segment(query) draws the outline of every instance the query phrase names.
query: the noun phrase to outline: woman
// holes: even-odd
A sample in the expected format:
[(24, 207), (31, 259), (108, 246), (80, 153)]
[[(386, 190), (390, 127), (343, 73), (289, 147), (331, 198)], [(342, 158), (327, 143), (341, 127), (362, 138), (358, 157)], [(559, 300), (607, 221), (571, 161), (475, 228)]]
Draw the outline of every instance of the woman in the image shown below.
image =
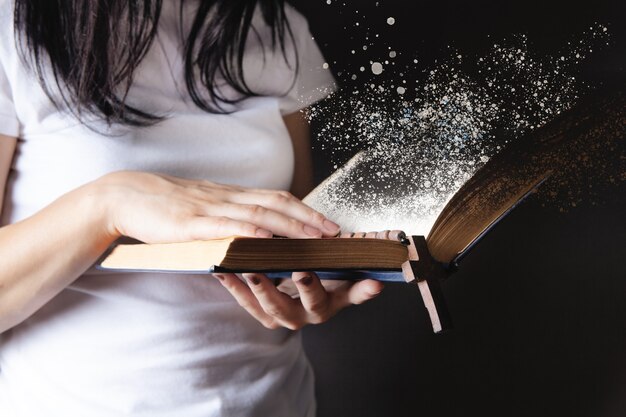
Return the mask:
[(0, 177), (2, 217), (0, 247), (0, 416), (106, 416), (129, 415), (174, 416), (252, 415), (267, 416), (314, 415), (313, 376), (295, 329), (325, 320), (345, 306), (372, 298), (382, 289), (378, 283), (369, 281), (327, 292), (313, 273), (294, 273), (293, 282), (301, 297), (293, 299), (279, 291), (265, 276), (246, 275), (246, 283), (235, 276), (178, 276), (174, 274), (106, 274), (89, 268), (110, 244), (124, 235), (147, 242), (173, 242), (233, 235), (307, 237), (334, 236), (340, 228), (284, 190), (301, 197), (311, 186), (308, 127), (299, 110), (324, 96), (333, 79), (322, 67), (323, 59), (309, 32), (305, 18), (279, 0), (204, 1), (144, 0), (0, 0)]

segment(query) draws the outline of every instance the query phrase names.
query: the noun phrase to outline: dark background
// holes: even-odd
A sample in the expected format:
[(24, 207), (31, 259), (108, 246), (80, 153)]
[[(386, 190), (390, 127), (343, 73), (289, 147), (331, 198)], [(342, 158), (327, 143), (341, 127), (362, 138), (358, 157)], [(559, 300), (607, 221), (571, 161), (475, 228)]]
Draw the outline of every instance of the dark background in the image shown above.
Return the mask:
[[(603, 189), (599, 195), (566, 212), (545, 208), (533, 197), (510, 215), (464, 260), (459, 271), (444, 283), (444, 290), (456, 328), (446, 334), (433, 335), (416, 288), (400, 284), (389, 285), (377, 300), (344, 311), (325, 324), (304, 329), (305, 346), (316, 371), (319, 416), (573, 416), (626, 416), (626, 274), (623, 263), (626, 259), (626, 187), (622, 184)], [(418, 59), (425, 69), (446, 56), (449, 44), (466, 54), (479, 54), (490, 48), (496, 40), (515, 34), (526, 33), (533, 50), (540, 54), (553, 54), (595, 22), (609, 26), (611, 45), (596, 51), (581, 67), (581, 79), (598, 86), (608, 80), (626, 83), (626, 8), (622, 1), (590, 1), (582, 4), (565, 1), (459, 1), (423, 2), (392, 0), (369, 1), (301, 0), (293, 3), (307, 15), (314, 35), (336, 74), (353, 74), (369, 59), (360, 51), (352, 56), (349, 51), (361, 46), (367, 33), (380, 35), (368, 51), (386, 51), (388, 46), (402, 52), (397, 61)], [(329, 174), (329, 156), (316, 147), (317, 179)], [(343, 88), (354, 88), (368, 81), (366, 76), (355, 80), (339, 75)], [(388, 16), (396, 17), (396, 25), (385, 24)], [(394, 71), (385, 71), (383, 77), (394, 78)], [(618, 149), (624, 155), (624, 140)]]

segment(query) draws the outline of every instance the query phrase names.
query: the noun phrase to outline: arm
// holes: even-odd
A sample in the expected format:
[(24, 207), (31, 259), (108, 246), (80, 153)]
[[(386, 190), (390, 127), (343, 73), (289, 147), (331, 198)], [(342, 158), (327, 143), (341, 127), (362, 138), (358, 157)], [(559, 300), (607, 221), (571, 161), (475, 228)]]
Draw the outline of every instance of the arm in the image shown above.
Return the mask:
[[(291, 237), (317, 237), (334, 235), (339, 228), (326, 223), (322, 215), (307, 207), (287, 192), (247, 189), (140, 172), (116, 172), (89, 183), (64, 195), (32, 216), (14, 224), (0, 227), (0, 332), (7, 330), (29, 317), (90, 267), (110, 244), (121, 236), (128, 236), (147, 242), (175, 242), (235, 235), (267, 237), (276, 234)], [(16, 138), (0, 137), (0, 185), (3, 192), (17, 142)]]
[[(21, 222), (0, 228), (0, 332), (6, 330), (30, 315), (75, 279), (81, 271), (86, 269), (114, 239), (98, 224), (102, 222), (103, 212), (96, 206), (94, 197), (88, 189), (82, 189), (57, 201), (34, 216)], [(4, 191), (17, 141), (16, 138), (0, 137), (0, 186)], [(71, 222), (67, 213), (73, 213)], [(84, 233), (89, 229), (93, 233)]]
[(313, 189), (313, 164), (311, 151), (310, 130), (309, 124), (305, 117), (303, 112), (297, 112), (286, 116), (283, 119), (291, 138), (294, 151), (295, 166), (294, 167), (294, 175), (290, 191), (297, 197), (301, 199)]

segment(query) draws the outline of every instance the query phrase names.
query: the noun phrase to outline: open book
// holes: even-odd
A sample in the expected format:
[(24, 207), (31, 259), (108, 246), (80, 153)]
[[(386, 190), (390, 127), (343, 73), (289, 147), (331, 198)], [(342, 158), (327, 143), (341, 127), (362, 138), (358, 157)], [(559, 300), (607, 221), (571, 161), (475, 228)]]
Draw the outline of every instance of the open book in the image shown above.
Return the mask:
[[(624, 108), (624, 94), (620, 93), (607, 100), (588, 99), (574, 110), (562, 114), (552, 122), (515, 141), (487, 162), (453, 195), (439, 213), (427, 237), (380, 234), (358, 235), (354, 238), (295, 239), (276, 238), (268, 239), (237, 237), (205, 241), (165, 244), (120, 244), (110, 249), (99, 262), (99, 268), (108, 270), (206, 273), (222, 271), (239, 272), (265, 272), (273, 276), (286, 276), (289, 271), (309, 270), (318, 272), (321, 278), (373, 278), (378, 280), (417, 282), (436, 331), (446, 328), (450, 322), (445, 312), (438, 282), (449, 274), (486, 233), (551, 175), (561, 149), (579, 138), (587, 136), (600, 125), (610, 122), (611, 108)], [(316, 197), (335, 184), (339, 178), (368, 160), (358, 154), (355, 158), (317, 187), (305, 201), (316, 208)]]

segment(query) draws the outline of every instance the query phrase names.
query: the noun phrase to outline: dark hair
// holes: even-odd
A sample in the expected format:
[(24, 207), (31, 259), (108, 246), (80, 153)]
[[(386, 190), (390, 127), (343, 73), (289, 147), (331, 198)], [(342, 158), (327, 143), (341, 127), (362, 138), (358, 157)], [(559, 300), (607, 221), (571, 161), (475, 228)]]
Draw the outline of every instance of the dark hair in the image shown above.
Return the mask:
[[(125, 103), (134, 73), (155, 38), (163, 0), (15, 0), (14, 24), (20, 50), (23, 56), (34, 70), (46, 93), (57, 107), (65, 107), (80, 119), (87, 113), (103, 116), (109, 124), (146, 125), (160, 120), (161, 116), (148, 113)], [(186, 37), (184, 45), (185, 82), (190, 95), (196, 105), (207, 112), (224, 113), (224, 103), (234, 104), (248, 97), (259, 95), (248, 87), (243, 74), (243, 57), (245, 42), (251, 27), (251, 22), (258, 4), (265, 21), (271, 29), (271, 47), (275, 49), (278, 44), (286, 62), (285, 41), (287, 35), (294, 41), (284, 10), (284, 0), (198, 0), (198, 9), (188, 34), (180, 34)], [(223, 96), (215, 82), (217, 75), (223, 76), (226, 81), (240, 96), (234, 99)], [(45, 69), (49, 62), (54, 80), (47, 79)], [(179, 0), (182, 17), (183, 0)]]

